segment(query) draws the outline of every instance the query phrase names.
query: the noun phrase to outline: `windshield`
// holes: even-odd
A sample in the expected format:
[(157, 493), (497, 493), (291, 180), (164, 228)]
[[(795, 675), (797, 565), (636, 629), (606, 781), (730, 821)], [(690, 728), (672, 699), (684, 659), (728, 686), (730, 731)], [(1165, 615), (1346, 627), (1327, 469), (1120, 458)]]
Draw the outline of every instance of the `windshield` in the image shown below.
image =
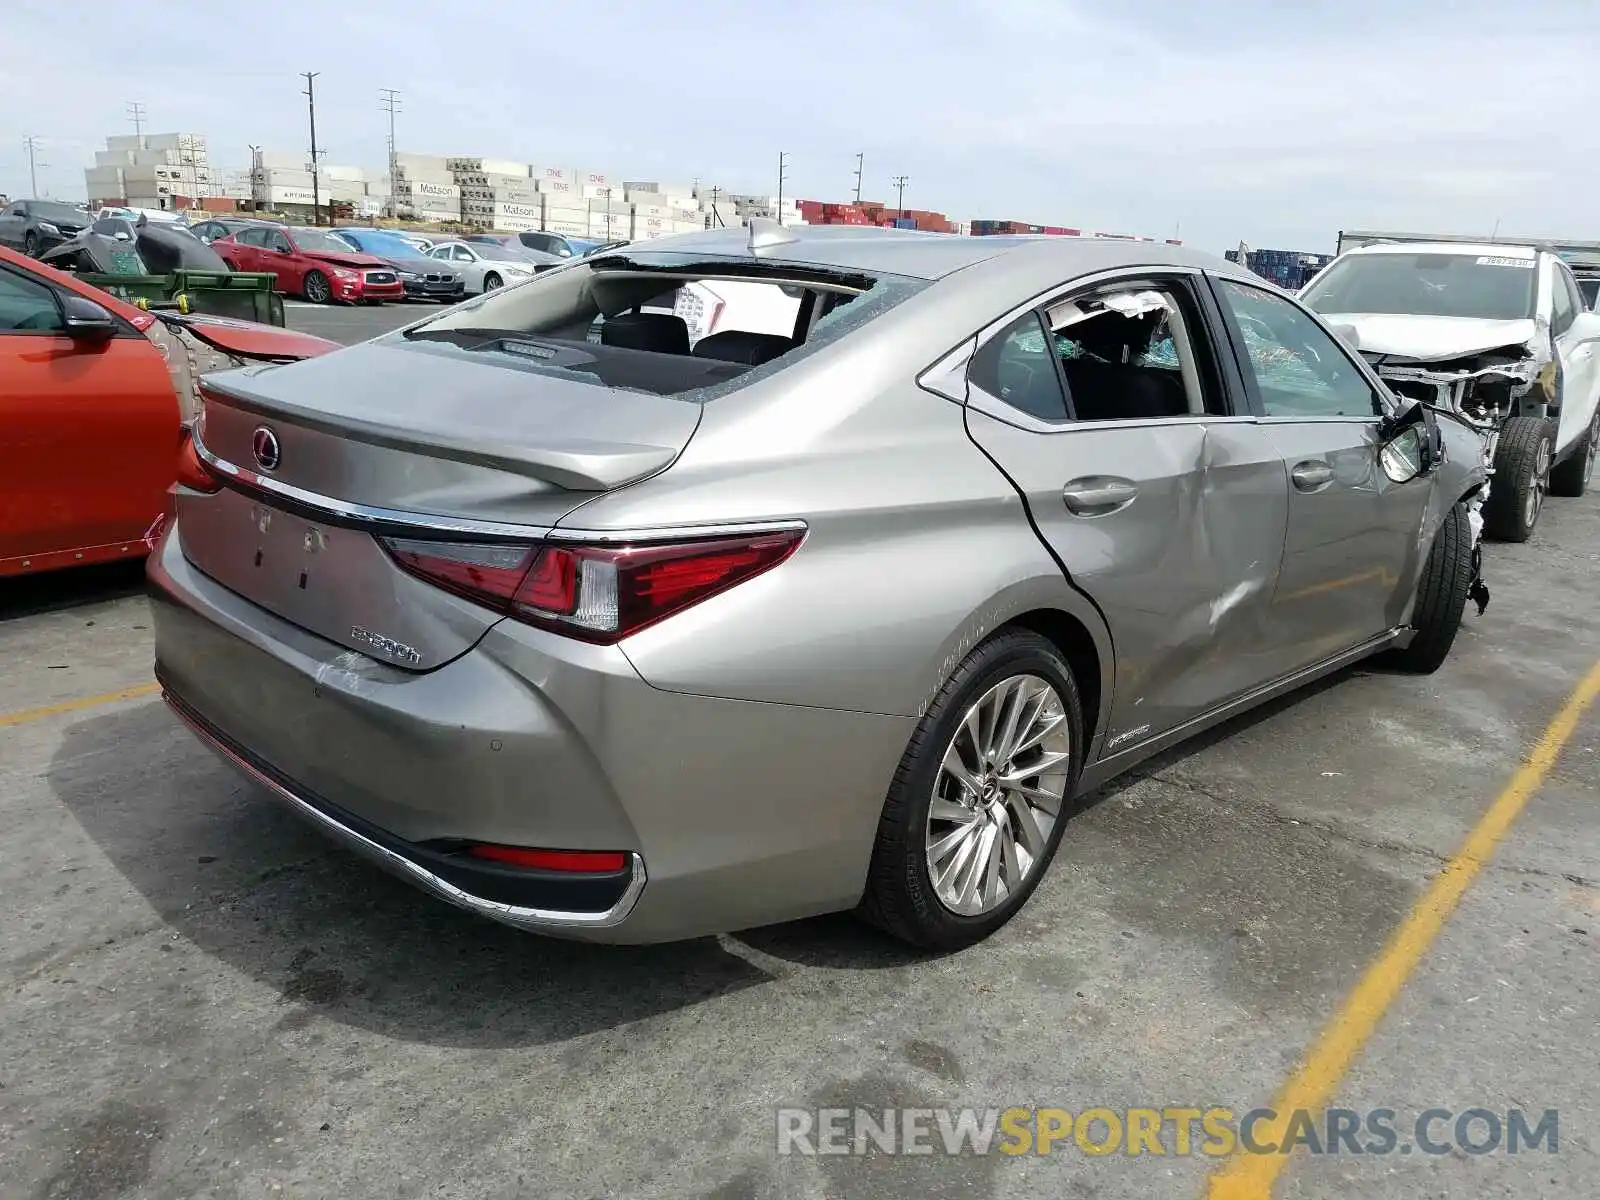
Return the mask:
[(306, 252), (345, 254), (352, 253), (351, 246), (330, 231), (297, 227), (292, 230), (292, 239), (297, 249)]
[(436, 345), (440, 352), (514, 356), (526, 370), (585, 376), (602, 385), (702, 401), (749, 383), (752, 377), (774, 371), (847, 334), (924, 289), (927, 281), (778, 261), (641, 251), (630, 254), (604, 254), (580, 260), (486, 295), (388, 337)]
[(89, 223), (90, 215), (87, 211), (66, 204), (34, 201), (29, 203), (29, 212), (36, 219), (54, 223), (85, 224)]
[(1417, 315), (1502, 320), (1529, 319), (1535, 314), (1536, 258), (1421, 252), (1355, 254), (1334, 263), (1299, 298), (1319, 313)]

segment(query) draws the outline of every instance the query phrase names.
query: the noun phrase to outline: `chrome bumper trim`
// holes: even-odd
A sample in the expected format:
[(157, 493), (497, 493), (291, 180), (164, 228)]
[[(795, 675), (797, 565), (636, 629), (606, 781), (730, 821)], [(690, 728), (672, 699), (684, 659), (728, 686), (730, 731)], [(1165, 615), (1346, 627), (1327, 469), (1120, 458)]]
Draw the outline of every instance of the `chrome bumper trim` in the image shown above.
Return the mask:
[(516, 928), (536, 932), (556, 932), (573, 929), (603, 929), (618, 925), (630, 915), (647, 881), (644, 863), (638, 852), (631, 853), (632, 874), (628, 887), (612, 908), (603, 912), (569, 912), (519, 907), (484, 899), (466, 892), (410, 860), (337, 821), (242, 758), (193, 717), (165, 689), (161, 695), (171, 711), (213, 752), (338, 842), (439, 899), (473, 913)]

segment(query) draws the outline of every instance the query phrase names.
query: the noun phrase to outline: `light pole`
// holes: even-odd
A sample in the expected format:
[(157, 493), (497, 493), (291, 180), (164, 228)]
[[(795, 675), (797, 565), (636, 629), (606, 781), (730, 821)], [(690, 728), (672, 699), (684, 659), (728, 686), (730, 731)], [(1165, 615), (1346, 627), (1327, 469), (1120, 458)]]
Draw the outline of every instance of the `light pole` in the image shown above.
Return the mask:
[(394, 180), (396, 160), (395, 116), (400, 107), (399, 100), (400, 93), (396, 89), (386, 88), (381, 90), (381, 104), (388, 114), (388, 159), (389, 193), (387, 205), (387, 212), (390, 219), (395, 219), (397, 212), (394, 197)]
[(30, 197), (38, 197), (38, 190), (36, 174), (37, 169), (36, 152), (40, 139), (32, 135), (26, 135), (23, 140), (27, 150), (30, 176)]
[(310, 131), (310, 165), (312, 176), (313, 206), (313, 225), (320, 225), (320, 191), (317, 172), (318, 158), (318, 150), (316, 140), (314, 89), (314, 80), (319, 72), (304, 72), (303, 76), (307, 81), (306, 95), (308, 99), (308, 107)]

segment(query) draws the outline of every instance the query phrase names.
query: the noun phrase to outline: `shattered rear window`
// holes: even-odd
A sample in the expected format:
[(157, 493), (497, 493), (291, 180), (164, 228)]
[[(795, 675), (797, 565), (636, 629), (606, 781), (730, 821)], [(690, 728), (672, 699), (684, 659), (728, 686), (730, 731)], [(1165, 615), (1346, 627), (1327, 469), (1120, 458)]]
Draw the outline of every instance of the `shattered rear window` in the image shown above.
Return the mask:
[(1336, 261), (1300, 295), (1301, 301), (1320, 313), (1417, 315), (1495, 320), (1522, 320), (1536, 315), (1536, 258), (1491, 256), (1468, 253), (1415, 253), (1354, 254)]

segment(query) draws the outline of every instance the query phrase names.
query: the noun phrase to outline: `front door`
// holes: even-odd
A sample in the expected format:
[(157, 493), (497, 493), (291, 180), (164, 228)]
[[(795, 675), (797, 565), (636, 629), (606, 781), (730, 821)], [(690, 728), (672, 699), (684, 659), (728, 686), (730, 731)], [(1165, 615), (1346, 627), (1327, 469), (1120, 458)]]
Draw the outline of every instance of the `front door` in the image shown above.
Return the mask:
[(1564, 452), (1583, 436), (1594, 412), (1593, 401), (1600, 384), (1600, 345), (1596, 341), (1600, 318), (1586, 311), (1581, 294), (1567, 267), (1552, 256), (1552, 335), (1561, 373), (1561, 404), (1556, 435), (1556, 447)]
[(1115, 752), (1162, 733), (1264, 682), (1271, 665), (1262, 659), (1264, 614), (1276, 580), (1287, 518), (1281, 456), (1251, 416), (1232, 414), (1199, 299), (1188, 278), (1117, 280), (1020, 318), (979, 348), (968, 374), (968, 430), (1022, 491), (1039, 531), (1076, 585), (1094, 601), (1108, 622), (1115, 648), (1115, 689), (1104, 751)]
[(1379, 459), (1378, 427), (1383, 410), (1379, 394), (1343, 347), (1298, 305), (1267, 290), (1230, 279), (1217, 279), (1215, 291), (1233, 329), (1241, 366), (1265, 430), (1282, 457), (1289, 480), (1289, 519), (1281, 572), (1269, 614), (1283, 674), (1309, 666), (1401, 625), (1407, 616), (1425, 548), (1417, 543), (1435, 477), (1430, 475), (1397, 485), (1382, 471)]
[(86, 343), (68, 337), (55, 288), (22, 270), (0, 267), (0, 493), (0, 574), (118, 556), (124, 546), (134, 547), (163, 508), (175, 465), (179, 431), (179, 412), (172, 381), (157, 348), (132, 327), (106, 342)]

